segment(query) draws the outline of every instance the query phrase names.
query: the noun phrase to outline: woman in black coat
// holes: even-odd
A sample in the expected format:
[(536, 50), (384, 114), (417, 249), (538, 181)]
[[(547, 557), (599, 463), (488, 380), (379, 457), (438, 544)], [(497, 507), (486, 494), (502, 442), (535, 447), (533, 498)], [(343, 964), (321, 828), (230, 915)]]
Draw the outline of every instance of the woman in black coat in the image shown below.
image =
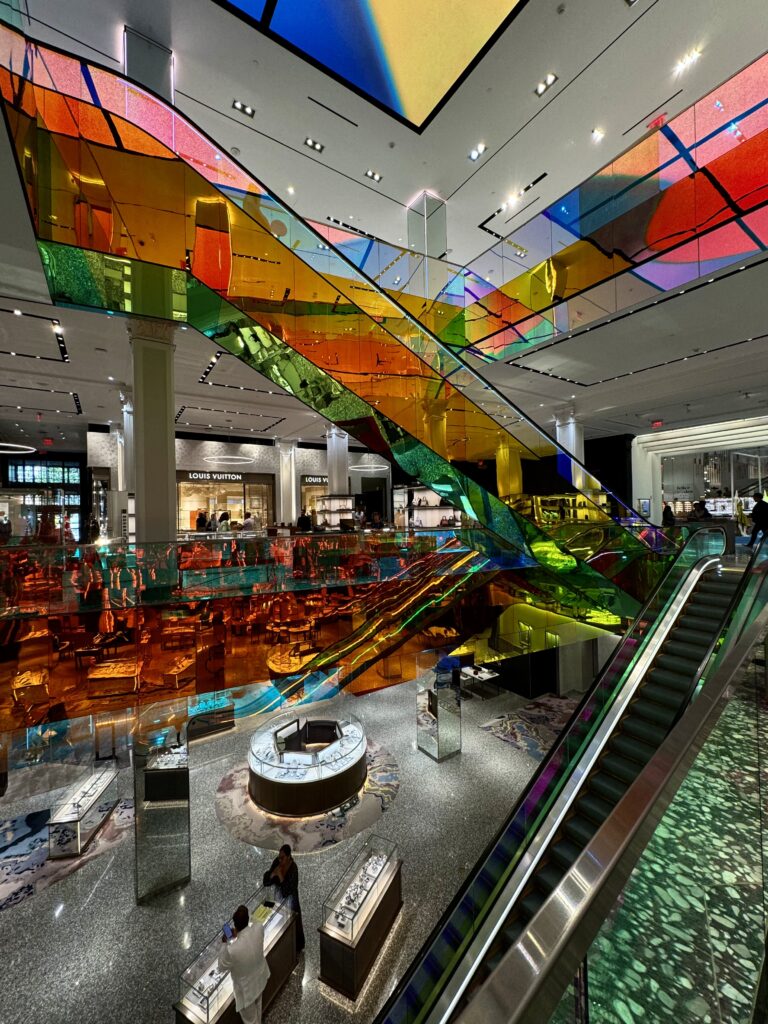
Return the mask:
[(288, 906), (297, 914), (297, 950), (301, 951), (305, 945), (305, 939), (298, 892), (298, 868), (293, 858), (290, 845), (286, 844), (280, 848), (277, 856), (273, 861), (269, 869), (265, 872), (263, 882), (264, 886), (274, 886), (279, 892), (281, 897), (288, 900)]

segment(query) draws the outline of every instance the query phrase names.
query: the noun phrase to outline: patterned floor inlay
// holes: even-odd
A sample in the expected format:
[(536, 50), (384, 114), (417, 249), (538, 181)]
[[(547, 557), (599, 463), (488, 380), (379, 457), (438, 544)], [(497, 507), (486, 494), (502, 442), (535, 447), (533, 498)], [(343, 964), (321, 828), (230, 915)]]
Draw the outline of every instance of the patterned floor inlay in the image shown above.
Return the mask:
[(0, 912), (14, 906), (73, 873), (97, 857), (112, 850), (133, 831), (134, 812), (132, 799), (122, 799), (81, 857), (51, 860), (48, 856), (48, 826), (49, 811), (37, 811), (21, 817), (0, 821)]
[(234, 768), (223, 777), (216, 792), (215, 807), (218, 820), (236, 839), (255, 847), (277, 850), (285, 843), (290, 844), (296, 853), (311, 853), (347, 840), (373, 825), (390, 806), (397, 795), (400, 784), (399, 766), (390, 752), (376, 742), (369, 739), (367, 752), (368, 776), (357, 802), (345, 811), (336, 810), (322, 815), (300, 819), (271, 815), (255, 806), (248, 793), (248, 766), (242, 765)]
[(522, 750), (536, 760), (541, 760), (551, 747), (577, 706), (578, 701), (572, 698), (546, 695), (510, 713), (498, 716), (482, 724), (480, 728), (498, 738)]

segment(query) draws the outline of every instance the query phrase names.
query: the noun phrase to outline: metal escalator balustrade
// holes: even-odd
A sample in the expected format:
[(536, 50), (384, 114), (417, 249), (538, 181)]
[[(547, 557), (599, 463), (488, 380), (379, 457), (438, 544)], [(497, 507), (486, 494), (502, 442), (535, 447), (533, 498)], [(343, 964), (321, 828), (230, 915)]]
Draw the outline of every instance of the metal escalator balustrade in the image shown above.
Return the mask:
[(665, 637), (659, 632), (668, 612), (681, 606), (683, 588), (687, 597), (696, 582), (689, 577), (701, 562), (713, 567), (726, 548), (725, 532), (719, 527), (708, 527), (692, 535), (600, 673), (561, 734), (560, 739), (538, 769), (514, 807), (509, 818), (481, 856), (468, 879), (447, 910), (376, 1020), (377, 1024), (412, 1024), (448, 1018), (466, 985), (451, 986), (465, 957), (478, 964), (482, 957), (474, 951), (480, 941), (484, 954), (503, 924), (505, 913), (499, 906), (503, 894), (520, 895), (524, 879), (543, 853), (540, 829), (561, 797), (570, 798), (578, 781), (574, 776), (577, 765), (607, 716), (614, 713), (615, 700), (624, 693), (620, 714), (628, 700), (625, 684), (630, 675), (638, 682), (649, 662), (657, 654)]

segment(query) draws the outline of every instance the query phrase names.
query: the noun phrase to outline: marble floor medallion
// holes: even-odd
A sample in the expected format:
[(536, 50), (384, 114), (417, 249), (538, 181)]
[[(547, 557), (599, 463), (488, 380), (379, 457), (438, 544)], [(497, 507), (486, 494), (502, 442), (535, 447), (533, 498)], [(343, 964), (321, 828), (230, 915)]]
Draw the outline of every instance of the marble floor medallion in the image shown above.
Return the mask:
[(276, 850), (288, 842), (296, 853), (310, 853), (351, 838), (374, 824), (389, 807), (397, 794), (400, 783), (399, 767), (391, 752), (369, 738), (367, 745), (368, 776), (357, 801), (350, 807), (307, 818), (293, 818), (271, 815), (254, 805), (248, 793), (248, 768), (245, 764), (234, 768), (223, 777), (216, 792), (215, 806), (218, 821), (239, 841), (261, 848)]
[(578, 704), (576, 699), (551, 695), (545, 695), (514, 711), (494, 718), (480, 725), (481, 729), (522, 750), (536, 760), (541, 760), (554, 743)]

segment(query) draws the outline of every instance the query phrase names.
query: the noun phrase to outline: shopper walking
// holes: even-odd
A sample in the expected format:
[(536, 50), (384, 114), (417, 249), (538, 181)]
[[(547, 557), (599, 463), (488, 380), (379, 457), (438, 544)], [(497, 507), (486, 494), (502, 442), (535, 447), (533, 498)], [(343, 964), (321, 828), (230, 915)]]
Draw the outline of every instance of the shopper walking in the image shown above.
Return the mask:
[(249, 924), (249, 911), (241, 904), (233, 914), (234, 938), (228, 944), (226, 936), (222, 936), (225, 947), (219, 958), (219, 966), (224, 971), (229, 971), (232, 978), (236, 1009), (243, 1024), (262, 1024), (262, 995), (271, 974), (264, 953), (264, 932), (262, 924), (255, 920)]
[(752, 547), (756, 540), (758, 533), (762, 532), (765, 534), (768, 530), (768, 503), (763, 499), (763, 495), (757, 491), (753, 496), (755, 503), (752, 509), (751, 514), (753, 525), (750, 540), (746, 546)]
[(280, 849), (277, 856), (273, 861), (269, 869), (265, 872), (263, 882), (265, 886), (276, 886), (282, 898), (289, 900), (289, 907), (297, 914), (297, 950), (301, 951), (305, 945), (305, 939), (298, 893), (298, 868), (292, 856), (291, 845), (285, 844)]

